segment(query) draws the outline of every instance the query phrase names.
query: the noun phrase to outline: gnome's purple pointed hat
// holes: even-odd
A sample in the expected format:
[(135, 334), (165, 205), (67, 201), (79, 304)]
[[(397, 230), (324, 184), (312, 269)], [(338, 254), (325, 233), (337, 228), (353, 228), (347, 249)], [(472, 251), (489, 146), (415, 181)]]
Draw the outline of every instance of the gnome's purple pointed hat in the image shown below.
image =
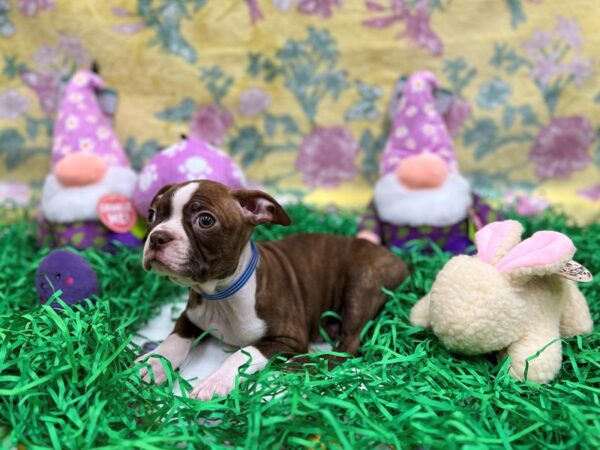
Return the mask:
[(450, 170), (457, 170), (456, 153), (450, 134), (445, 123), (436, 106), (434, 92), (438, 85), (436, 78), (432, 73), (425, 71), (420, 71), (413, 73), (404, 86), (403, 95), (395, 112), (386, 147), (381, 157), (380, 174), (384, 175), (395, 170), (399, 162), (408, 157), (428, 153), (435, 154), (447, 162)]
[(90, 71), (79, 71), (68, 81), (54, 126), (54, 143), (52, 153), (52, 169), (63, 158), (68, 155), (81, 152), (91, 152), (103, 158), (109, 166), (129, 167), (129, 161), (117, 138), (109, 120), (103, 112), (97, 100), (96, 92), (104, 87), (104, 83), (98, 75)]

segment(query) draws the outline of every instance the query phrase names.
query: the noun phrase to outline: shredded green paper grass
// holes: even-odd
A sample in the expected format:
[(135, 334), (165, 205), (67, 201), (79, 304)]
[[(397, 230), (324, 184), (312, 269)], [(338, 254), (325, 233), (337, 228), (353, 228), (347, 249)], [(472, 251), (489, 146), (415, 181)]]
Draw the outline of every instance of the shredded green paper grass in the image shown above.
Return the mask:
[[(229, 397), (202, 402), (174, 396), (169, 385), (144, 385), (132, 364), (138, 350), (131, 342), (133, 332), (182, 291), (166, 280), (141, 271), (139, 251), (122, 251), (114, 256), (90, 250), (82, 252), (98, 273), (103, 295), (94, 303), (57, 312), (38, 303), (34, 287), (34, 271), (47, 250), (39, 251), (34, 244), (35, 223), (25, 217), (0, 228), (0, 437), (5, 448), (106, 449), (225, 448), (271, 449), (278, 448), (414, 449), (453, 448), (600, 448), (600, 326), (592, 334), (563, 341), (564, 364), (557, 381), (545, 386), (516, 382), (508, 375), (506, 362), (497, 362), (492, 356), (460, 357), (445, 350), (434, 336), (408, 324), (409, 308), (429, 289), (436, 274), (449, 255), (422, 256), (416, 249), (402, 256), (415, 270), (409, 280), (392, 294), (382, 313), (365, 328), (362, 337), (362, 356), (331, 369), (318, 360), (299, 370), (287, 370), (280, 364), (271, 364), (266, 370), (248, 377)], [(524, 221), (528, 234), (540, 228), (567, 232), (578, 248), (577, 259), (597, 275), (594, 283), (582, 285), (597, 324), (600, 320), (600, 224), (584, 228), (571, 227), (559, 216)], [(355, 217), (343, 214), (326, 214), (300, 206), (289, 208), (295, 224), (288, 228), (262, 228), (255, 238), (270, 239), (300, 231), (354, 234)]]

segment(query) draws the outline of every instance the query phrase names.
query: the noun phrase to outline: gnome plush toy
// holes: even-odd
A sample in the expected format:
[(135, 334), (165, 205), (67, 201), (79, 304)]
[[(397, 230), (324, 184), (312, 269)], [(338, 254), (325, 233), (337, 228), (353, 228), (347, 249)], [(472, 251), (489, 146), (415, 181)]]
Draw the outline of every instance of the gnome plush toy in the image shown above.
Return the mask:
[(70, 245), (77, 248), (96, 247), (109, 250), (115, 241), (127, 245), (137, 245), (142, 242), (132, 233), (137, 217), (132, 199), (137, 176), (130, 166), (128, 159), (116, 136), (109, 120), (103, 112), (98, 102), (97, 93), (104, 85), (98, 74), (90, 71), (79, 71), (71, 78), (66, 87), (54, 126), (54, 138), (51, 163), (52, 168), (43, 185), (41, 208), (41, 223), (42, 241), (49, 246)]
[(182, 136), (181, 141), (163, 150), (155, 155), (149, 160), (140, 173), (134, 196), (136, 208), (140, 215), (145, 216), (156, 193), (165, 185), (179, 183), (201, 179), (207, 179), (221, 183), (235, 189), (247, 186), (244, 175), (239, 167), (233, 159), (220, 150), (197, 138)]
[(407, 242), (416, 239), (429, 239), (444, 250), (457, 254), (462, 253), (472, 244), (470, 237), (473, 231), (498, 218), (489, 206), (471, 192), (469, 183), (458, 170), (455, 150), (446, 124), (439, 111), (434, 94), (437, 88), (437, 82), (433, 74), (426, 72), (416, 72), (404, 83), (402, 95), (395, 112), (388, 140), (381, 159), (380, 168), (380, 178), (375, 186), (373, 199), (360, 221), (358, 236), (385, 246), (403, 248)]

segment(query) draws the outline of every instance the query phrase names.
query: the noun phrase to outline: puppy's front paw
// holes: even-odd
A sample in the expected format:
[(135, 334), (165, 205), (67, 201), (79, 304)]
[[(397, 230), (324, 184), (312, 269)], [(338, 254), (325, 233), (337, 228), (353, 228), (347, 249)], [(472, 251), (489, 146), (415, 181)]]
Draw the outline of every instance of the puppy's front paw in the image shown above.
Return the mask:
[(195, 398), (202, 401), (207, 401), (212, 399), (215, 393), (219, 397), (227, 396), (234, 388), (235, 382), (235, 378), (231, 379), (229, 377), (219, 376), (216, 373), (203, 380), (199, 382), (190, 393), (190, 398)]
[[(154, 380), (154, 382), (158, 385), (162, 384), (166, 379), (166, 374), (164, 366), (165, 361), (155, 357), (148, 358), (147, 364), (150, 366)], [(147, 365), (140, 369), (140, 374), (144, 382), (150, 383), (151, 381), (150, 371)], [(136, 363), (142, 362), (143, 358), (136, 360)]]

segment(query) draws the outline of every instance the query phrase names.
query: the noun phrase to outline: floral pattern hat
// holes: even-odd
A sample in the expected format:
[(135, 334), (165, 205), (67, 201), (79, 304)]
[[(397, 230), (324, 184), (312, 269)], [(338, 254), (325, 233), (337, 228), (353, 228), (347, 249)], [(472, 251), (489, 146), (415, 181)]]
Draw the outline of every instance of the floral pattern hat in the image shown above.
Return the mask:
[(403, 88), (403, 95), (394, 114), (393, 121), (386, 147), (381, 157), (380, 174), (384, 175), (393, 171), (401, 160), (408, 157), (426, 153), (431, 153), (441, 157), (448, 165), (451, 170), (457, 170), (457, 161), (455, 149), (448, 128), (436, 106), (434, 92), (438, 85), (436, 78), (432, 73), (425, 71), (420, 71), (413, 74)]
[(78, 71), (70, 80), (66, 87), (65, 92), (54, 127), (54, 142), (52, 152), (52, 168), (54, 169), (57, 163), (67, 155), (82, 152), (90, 152), (102, 157), (110, 166), (130, 167), (129, 161), (108, 119), (102, 110), (96, 98), (96, 91), (104, 88), (104, 83), (98, 75), (90, 71)]

